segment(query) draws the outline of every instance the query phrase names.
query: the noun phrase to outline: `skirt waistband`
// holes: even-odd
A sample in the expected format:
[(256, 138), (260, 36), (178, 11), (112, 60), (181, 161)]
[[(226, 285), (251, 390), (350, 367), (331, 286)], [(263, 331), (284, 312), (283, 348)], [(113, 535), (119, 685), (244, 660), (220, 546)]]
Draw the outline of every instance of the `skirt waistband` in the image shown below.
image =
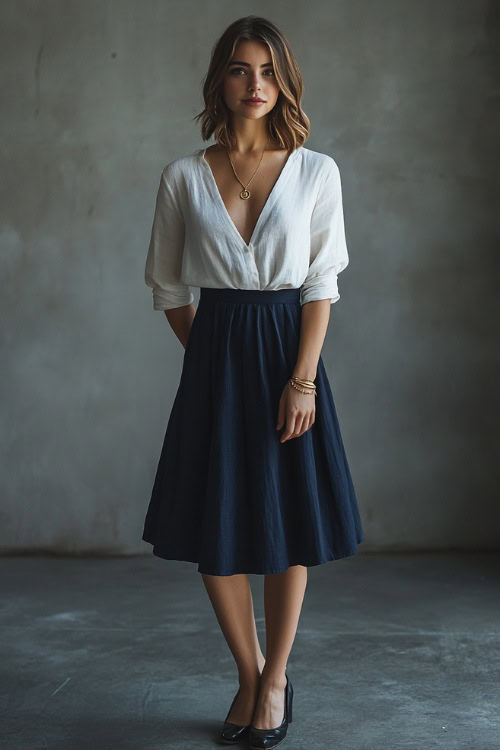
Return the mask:
[(253, 290), (226, 288), (216, 288), (200, 287), (200, 301), (213, 302), (256, 303), (268, 304), (271, 303), (300, 304), (300, 288), (287, 288), (275, 290)]

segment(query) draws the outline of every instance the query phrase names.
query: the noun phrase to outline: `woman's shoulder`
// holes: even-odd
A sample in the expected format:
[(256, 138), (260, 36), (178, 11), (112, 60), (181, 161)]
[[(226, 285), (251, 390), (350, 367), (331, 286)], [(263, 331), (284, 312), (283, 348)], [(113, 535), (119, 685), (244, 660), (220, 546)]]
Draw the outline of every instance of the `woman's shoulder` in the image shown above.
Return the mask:
[(321, 179), (326, 179), (331, 174), (336, 175), (339, 173), (339, 169), (336, 160), (328, 154), (310, 149), (304, 146), (302, 148), (306, 169)]
[(194, 169), (196, 162), (201, 156), (203, 149), (196, 149), (196, 150), (188, 154), (177, 157), (166, 164), (162, 170), (162, 176), (169, 185), (174, 187), (178, 184), (179, 180), (189, 174)]

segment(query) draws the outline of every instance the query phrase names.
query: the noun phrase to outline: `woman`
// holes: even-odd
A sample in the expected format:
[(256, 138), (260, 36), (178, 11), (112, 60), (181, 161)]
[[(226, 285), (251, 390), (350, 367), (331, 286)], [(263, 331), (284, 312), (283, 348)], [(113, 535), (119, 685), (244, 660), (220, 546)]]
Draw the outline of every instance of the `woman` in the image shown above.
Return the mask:
[[(157, 557), (195, 562), (239, 672), (239, 687), (222, 728), (221, 741), (232, 744), (248, 734), (251, 748), (273, 748), (283, 740), (292, 717), (292, 687), (285, 670), (296, 632), (307, 580), (307, 567), (355, 554), (364, 536), (330, 387), (320, 353), (328, 325), (331, 304), (339, 299), (336, 276), (348, 265), (339, 170), (332, 157), (303, 147), (309, 132), (309, 120), (301, 108), (302, 78), (286, 38), (271, 22), (250, 15), (231, 24), (215, 44), (204, 86), (205, 109), (200, 114), (204, 141), (215, 135), (215, 144), (169, 162), (162, 172), (145, 272), (145, 281), (153, 290), (153, 309), (164, 310), (170, 325), (185, 348), (181, 378), (169, 419), (142, 536)], [(262, 653), (257, 635), (248, 573), (265, 574), (266, 657)], [(200, 301), (196, 310), (190, 286), (200, 287)]]

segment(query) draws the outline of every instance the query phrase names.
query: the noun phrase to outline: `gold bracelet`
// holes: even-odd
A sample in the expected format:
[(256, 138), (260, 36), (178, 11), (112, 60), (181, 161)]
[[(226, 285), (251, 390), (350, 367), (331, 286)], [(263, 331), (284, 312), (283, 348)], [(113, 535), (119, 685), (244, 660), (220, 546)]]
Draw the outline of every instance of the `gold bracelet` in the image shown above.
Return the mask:
[(308, 395), (315, 395), (316, 397), (316, 390), (315, 386), (313, 390), (305, 390), (301, 388), (290, 378), (288, 382), (288, 383), (301, 392)]
[(314, 381), (300, 378), (295, 376), (291, 376), (295, 383), (296, 382), (307, 387), (314, 387), (315, 385)]
[(314, 383), (314, 381), (309, 379), (302, 378), (299, 376), (292, 376), (294, 375), (290, 376), (295, 380), (298, 380), (303, 382)]

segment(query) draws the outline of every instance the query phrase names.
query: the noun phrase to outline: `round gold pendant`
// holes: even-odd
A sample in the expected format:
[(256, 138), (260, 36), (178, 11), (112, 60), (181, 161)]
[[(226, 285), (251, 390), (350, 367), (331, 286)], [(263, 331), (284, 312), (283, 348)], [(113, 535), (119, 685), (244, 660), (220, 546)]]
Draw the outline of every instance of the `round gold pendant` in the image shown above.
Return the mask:
[(250, 192), (246, 189), (242, 189), (244, 190), (240, 191), (240, 198), (244, 199), (248, 199), (250, 196)]

